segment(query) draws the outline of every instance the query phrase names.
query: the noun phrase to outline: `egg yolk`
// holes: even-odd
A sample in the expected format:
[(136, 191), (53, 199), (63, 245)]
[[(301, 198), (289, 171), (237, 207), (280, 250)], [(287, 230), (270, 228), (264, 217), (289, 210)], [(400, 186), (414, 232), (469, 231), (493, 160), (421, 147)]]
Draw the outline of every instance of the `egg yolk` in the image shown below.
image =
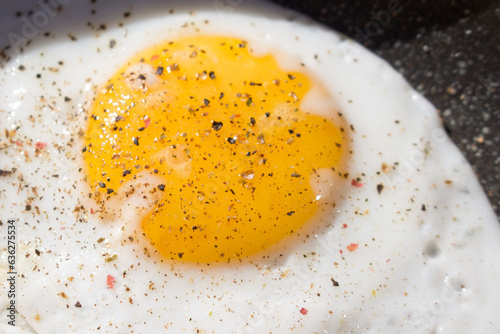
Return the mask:
[(102, 203), (115, 196), (127, 196), (135, 190), (127, 183), (150, 173), (160, 182), (149, 186), (151, 191), (161, 195), (141, 223), (142, 233), (165, 258), (196, 262), (227, 262), (254, 254), (293, 234), (313, 217), (318, 210), (317, 195), (313, 192), (310, 181), (320, 168), (334, 168), (341, 158), (343, 138), (338, 126), (327, 119), (301, 111), (301, 102), (314, 82), (303, 73), (282, 71), (272, 55), (257, 57), (252, 54), (248, 43), (231, 37), (209, 36), (195, 36), (176, 40), (148, 49), (135, 57), (115, 74), (97, 94), (88, 122), (83, 152), (87, 179), (95, 198)]

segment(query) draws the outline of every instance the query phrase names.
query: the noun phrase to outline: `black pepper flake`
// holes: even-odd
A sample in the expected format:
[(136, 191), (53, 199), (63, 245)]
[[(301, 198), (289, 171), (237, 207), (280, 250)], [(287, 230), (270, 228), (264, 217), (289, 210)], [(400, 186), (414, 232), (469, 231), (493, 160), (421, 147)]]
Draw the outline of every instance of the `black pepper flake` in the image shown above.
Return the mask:
[(25, 66), (23, 65), (21, 65), (17, 68), (21, 71), (25, 70)]
[(262, 86), (262, 83), (260, 83), (250, 82), (249, 85), (252, 86)]
[(292, 216), (295, 212), (296, 211), (291, 211), (287, 213), (288, 216)]
[(102, 188), (106, 188), (106, 184), (102, 182), (99, 182), (99, 186)]
[(209, 100), (205, 98), (204, 101), (203, 100), (205, 106), (208, 106), (210, 104), (210, 100)]
[(337, 287), (338, 285), (339, 287), (339, 284), (335, 279), (331, 278), (331, 279), (333, 286)]
[(266, 117), (270, 117), (270, 112), (266, 112), (265, 115)]
[(293, 134), (294, 132), (294, 130), (290, 129), (288, 130), (289, 134)]
[(233, 137), (229, 137), (228, 139), (227, 137), (227, 141), (231, 144), (235, 144), (236, 142), (236, 141)]
[(162, 66), (158, 66), (155, 73), (157, 75), (162, 75), (163, 73), (164, 68)]
[(222, 91), (219, 98), (219, 100), (223, 98), (224, 97), (224, 93)]
[(221, 122), (213, 121), (212, 125), (212, 129), (216, 131), (218, 131), (223, 127), (223, 123)]
[(251, 117), (250, 118), (250, 123), (253, 125), (257, 124), (256, 123), (256, 122), (255, 118)]
[(0, 170), (0, 176), (8, 176), (15, 172), (16, 170), (14, 167), (11, 171), (5, 170)]
[(41, 78), (41, 74), (39, 73), (40, 74), (36, 74), (36, 78), (39, 78), (37, 79)]
[(81, 308), (82, 306), (80, 302), (78, 300), (75, 304), (76, 309), (77, 308)]
[(179, 69), (179, 67), (177, 63), (175, 63), (172, 65), (167, 66), (167, 71), (170, 73), (174, 71), (178, 71)]
[(87, 147), (86, 146), (82, 149), (82, 153), (85, 153), (87, 151)]
[(133, 143), (137, 146), (139, 146), (139, 138), (137, 137), (133, 137)]
[(194, 226), (193, 225), (192, 230), (197, 230), (198, 228), (198, 226)]
[(145, 129), (145, 127), (141, 127), (137, 130), (140, 131), (144, 131)]
[(184, 253), (178, 253), (178, 257), (181, 258), (183, 257)]
[(291, 174), (291, 177), (297, 177), (295, 178), (301, 177), (301, 175), (295, 172)]
[(253, 103), (251, 102), (253, 102), (251, 96), (248, 100), (247, 98), (246, 105), (249, 106)]
[(421, 210), (424, 211), (426, 211), (426, 207), (425, 204), (422, 204)]
[(109, 47), (112, 48), (116, 45), (116, 41), (113, 39), (111, 39), (109, 43)]
[(35, 252), (37, 256), (40, 256), (41, 252), (37, 249), (35, 249)]
[(384, 187), (384, 185), (382, 184), (378, 184), (377, 187), (377, 191), (379, 195), (382, 191)]
[(131, 171), (130, 170), (127, 170), (123, 171), (123, 172), (122, 176), (125, 177), (127, 175), (131, 174)]
[(159, 190), (164, 191), (165, 188), (165, 184), (159, 184), (158, 187)]
[(64, 99), (65, 102), (67, 102), (71, 101), (71, 98), (70, 98), (66, 96)]
[(110, 194), (114, 192), (114, 190), (110, 188), (107, 188), (107, 194)]
[(212, 71), (210, 71), (209, 74), (210, 79), (212, 79), (212, 80), (216, 78), (215, 73)]
[(138, 79), (142, 80), (146, 80), (146, 76), (144, 74), (140, 74), (138, 77)]
[(295, 76), (290, 74), (288, 74), (288, 76), (290, 80), (294, 80), (295, 78)]

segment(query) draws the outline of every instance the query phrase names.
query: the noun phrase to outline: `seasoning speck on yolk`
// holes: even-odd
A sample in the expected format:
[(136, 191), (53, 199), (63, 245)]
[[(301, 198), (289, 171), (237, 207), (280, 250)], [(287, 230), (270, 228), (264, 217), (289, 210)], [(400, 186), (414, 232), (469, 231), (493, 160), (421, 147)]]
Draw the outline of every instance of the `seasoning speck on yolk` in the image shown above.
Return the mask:
[(303, 73), (282, 71), (273, 56), (254, 57), (245, 41), (229, 37), (200, 36), (175, 40), (142, 52), (116, 73), (98, 93), (88, 124), (84, 156), (88, 181), (99, 201), (103, 202), (112, 197), (130, 193), (131, 189), (122, 185), (148, 173), (163, 180), (150, 188), (162, 195), (142, 221), (143, 233), (160, 253), (167, 258), (198, 262), (224, 262), (254, 254), (293, 234), (316, 214), (318, 204), (310, 180), (319, 169), (336, 167), (341, 159), (343, 138), (338, 127), (327, 119), (301, 111), (301, 102), (312, 86), (312, 80)]

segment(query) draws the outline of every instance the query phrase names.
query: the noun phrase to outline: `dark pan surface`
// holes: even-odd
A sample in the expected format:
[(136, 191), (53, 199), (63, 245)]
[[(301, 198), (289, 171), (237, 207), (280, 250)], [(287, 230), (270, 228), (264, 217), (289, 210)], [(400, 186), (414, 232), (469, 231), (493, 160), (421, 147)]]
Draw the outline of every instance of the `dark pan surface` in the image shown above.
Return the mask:
[(358, 41), (389, 62), (406, 77), (410, 84), (425, 96), (440, 110), (446, 130), (471, 164), (500, 221), (500, 31), (500, 0), (488, 1), (484, 0), (474, 1), (461, 0), (451, 1), (384, 0), (380, 1), (360, 0), (340, 0), (336, 1), (318, 0), (272, 0), (276, 3), (303, 13), (332, 28)]

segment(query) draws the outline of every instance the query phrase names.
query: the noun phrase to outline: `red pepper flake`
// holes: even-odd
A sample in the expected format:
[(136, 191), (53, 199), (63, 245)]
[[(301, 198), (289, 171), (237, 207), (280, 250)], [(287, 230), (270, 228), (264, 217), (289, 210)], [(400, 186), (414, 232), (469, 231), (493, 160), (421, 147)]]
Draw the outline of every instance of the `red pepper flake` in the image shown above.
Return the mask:
[(150, 125), (151, 121), (150, 118), (147, 118), (144, 120), (145, 124), (145, 128), (146, 128)]
[(352, 252), (356, 250), (359, 246), (357, 243), (352, 243), (346, 247), (350, 252)]
[(114, 287), (115, 279), (113, 276), (109, 275), (107, 275), (107, 286), (111, 289), (115, 288)]
[(94, 209), (92, 207), (90, 210), (91, 214), (94, 214)]
[(150, 59), (150, 61), (152, 61), (159, 58), (159, 55), (153, 55)]
[(35, 144), (35, 148), (38, 149), (42, 149), (46, 147), (47, 145), (47, 143), (42, 142), (38, 142)]
[(301, 308), (300, 313), (304, 315), (306, 315), (308, 312), (308, 310), (304, 308)]
[(387, 263), (391, 261), (391, 259), (387, 259), (386, 262)]
[(23, 146), (23, 143), (18, 140), (16, 140), (15, 143), (17, 146)]
[(344, 223), (342, 226), (343, 230), (344, 229), (348, 227), (348, 225)]
[(363, 184), (355, 179), (352, 179), (351, 184), (353, 186), (358, 188), (363, 186)]

